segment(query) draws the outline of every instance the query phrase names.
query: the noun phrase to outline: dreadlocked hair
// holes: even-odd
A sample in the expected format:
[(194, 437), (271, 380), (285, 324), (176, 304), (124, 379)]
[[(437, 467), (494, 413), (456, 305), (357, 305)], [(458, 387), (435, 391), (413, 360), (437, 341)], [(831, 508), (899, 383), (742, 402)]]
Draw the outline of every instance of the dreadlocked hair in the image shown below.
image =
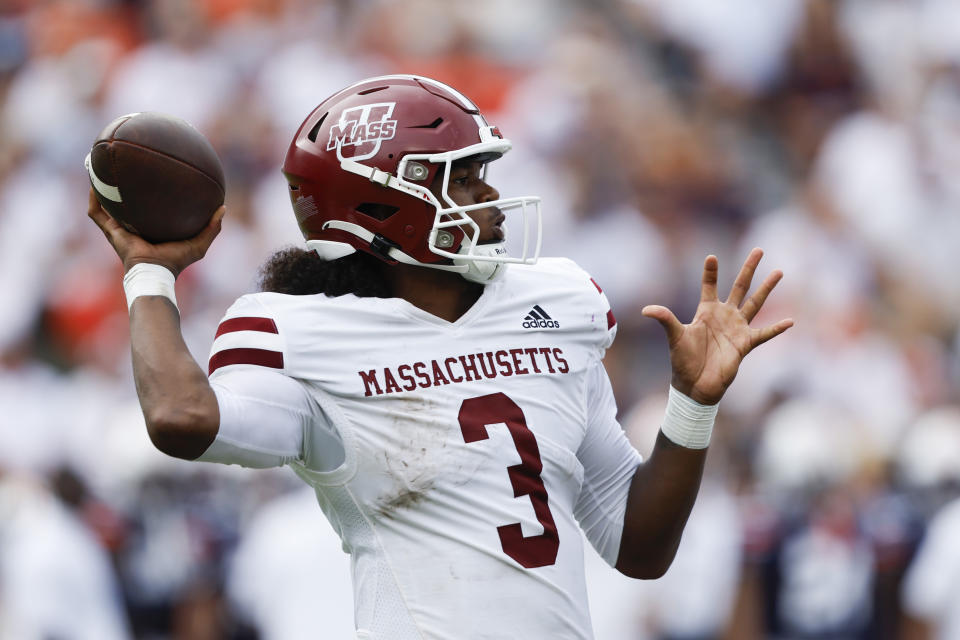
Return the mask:
[(359, 297), (391, 297), (382, 271), (384, 263), (375, 257), (360, 251), (332, 261), (322, 260), (314, 251), (295, 247), (287, 247), (276, 252), (261, 266), (259, 287), (261, 291), (298, 295), (306, 295), (322, 293), (333, 297), (351, 293)]

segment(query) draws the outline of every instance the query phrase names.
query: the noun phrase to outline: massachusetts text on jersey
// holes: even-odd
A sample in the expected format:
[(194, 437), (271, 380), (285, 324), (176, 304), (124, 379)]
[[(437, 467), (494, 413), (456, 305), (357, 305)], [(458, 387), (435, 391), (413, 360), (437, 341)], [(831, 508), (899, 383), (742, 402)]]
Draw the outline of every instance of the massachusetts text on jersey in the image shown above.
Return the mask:
[(570, 371), (569, 363), (564, 358), (562, 349), (554, 347), (529, 347), (485, 352), (446, 357), (442, 360), (435, 360), (402, 364), (398, 366), (357, 372), (363, 383), (365, 396), (379, 395), (477, 380), (534, 373), (565, 374)]

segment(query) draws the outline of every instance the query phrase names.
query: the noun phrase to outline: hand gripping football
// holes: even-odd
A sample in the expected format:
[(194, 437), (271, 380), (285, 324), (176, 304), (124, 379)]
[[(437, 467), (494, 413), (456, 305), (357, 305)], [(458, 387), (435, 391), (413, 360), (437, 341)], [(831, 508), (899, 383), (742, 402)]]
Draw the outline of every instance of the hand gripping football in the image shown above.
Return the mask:
[(190, 238), (204, 228), (214, 213), (224, 203), (225, 185), (223, 167), (210, 142), (194, 127), (180, 118), (159, 113), (144, 112), (121, 116), (106, 126), (100, 134), (85, 162), (89, 177), (101, 206), (126, 229), (154, 243)]

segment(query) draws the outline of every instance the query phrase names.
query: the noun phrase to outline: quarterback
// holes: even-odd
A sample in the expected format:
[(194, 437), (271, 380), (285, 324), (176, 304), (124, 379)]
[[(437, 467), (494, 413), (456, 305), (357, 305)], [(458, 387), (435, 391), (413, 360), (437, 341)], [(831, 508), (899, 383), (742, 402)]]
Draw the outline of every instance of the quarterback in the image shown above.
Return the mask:
[[(750, 252), (725, 302), (717, 298), (717, 258), (705, 258), (700, 305), (691, 324), (682, 324), (666, 307), (650, 306), (642, 312), (665, 327), (673, 373), (668, 406), (654, 451), (645, 461), (632, 449), (616, 419), (617, 409), (601, 359), (616, 335), (617, 323), (601, 288), (570, 260), (540, 258), (540, 201), (532, 196), (504, 198), (485, 180), (485, 168), (512, 146), (458, 90), (428, 78), (396, 74), (363, 80), (326, 99), (307, 117), (293, 139), (283, 165), (293, 208), (307, 247), (280, 251), (265, 265), (262, 292), (238, 298), (220, 322), (205, 370), (192, 359), (180, 334), (173, 280), (186, 266), (202, 257), (221, 227), (222, 208), (199, 235), (189, 240), (153, 245), (123, 230), (90, 198), (89, 215), (102, 229), (124, 263), (135, 380), (150, 437), (161, 451), (181, 458), (257, 467), (288, 465), (316, 491), (317, 501), (351, 555), (357, 639), (592, 638), (584, 581), (582, 533), (609, 564), (628, 576), (651, 579), (662, 575), (671, 563), (697, 492), (718, 402), (749, 351), (792, 326), (789, 319), (761, 329), (748, 326), (782, 275), (774, 271), (748, 296), (761, 251)], [(520, 251), (507, 252), (506, 231), (508, 217)]]

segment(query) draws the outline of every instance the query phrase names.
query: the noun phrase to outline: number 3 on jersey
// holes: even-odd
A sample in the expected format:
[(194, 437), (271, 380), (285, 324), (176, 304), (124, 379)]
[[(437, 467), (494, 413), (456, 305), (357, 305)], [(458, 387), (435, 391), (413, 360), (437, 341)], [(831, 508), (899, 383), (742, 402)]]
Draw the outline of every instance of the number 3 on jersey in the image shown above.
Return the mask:
[(548, 504), (548, 495), (541, 477), (543, 466), (535, 436), (527, 426), (524, 414), (519, 406), (502, 392), (464, 400), (459, 411), (459, 422), (465, 442), (470, 443), (488, 439), (487, 425), (505, 423), (521, 458), (521, 464), (507, 467), (507, 472), (516, 497), (529, 496), (535, 513), (544, 530), (543, 534), (527, 537), (523, 537), (520, 522), (497, 527), (503, 551), (527, 569), (552, 565), (556, 562), (559, 545), (557, 528)]

